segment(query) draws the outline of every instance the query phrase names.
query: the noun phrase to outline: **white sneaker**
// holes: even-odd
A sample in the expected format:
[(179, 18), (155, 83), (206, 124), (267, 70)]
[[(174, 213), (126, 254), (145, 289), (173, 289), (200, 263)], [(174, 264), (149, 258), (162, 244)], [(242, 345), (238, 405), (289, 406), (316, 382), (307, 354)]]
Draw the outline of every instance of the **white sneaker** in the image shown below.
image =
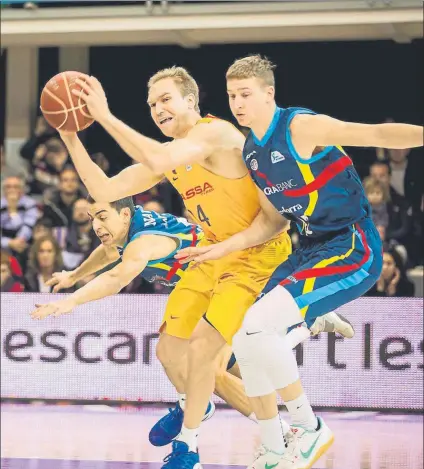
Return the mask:
[(298, 469), (296, 462), (296, 457), (288, 451), (282, 455), (269, 450), (265, 446), (261, 445), (258, 449), (254, 456), (255, 460), (247, 469)]
[(295, 451), (297, 458), (297, 469), (310, 469), (315, 462), (328, 450), (334, 441), (334, 436), (332, 432), (325, 423), (322, 418), (318, 417), (320, 427), (319, 430), (308, 430), (300, 426), (292, 426), (292, 430), (295, 436), (297, 449), (296, 447)]
[(313, 324), (310, 329), (312, 335), (316, 335), (322, 332), (335, 332), (341, 335), (346, 338), (351, 338), (355, 335), (355, 331), (352, 325), (346, 318), (341, 315), (334, 312), (331, 312), (317, 318)]

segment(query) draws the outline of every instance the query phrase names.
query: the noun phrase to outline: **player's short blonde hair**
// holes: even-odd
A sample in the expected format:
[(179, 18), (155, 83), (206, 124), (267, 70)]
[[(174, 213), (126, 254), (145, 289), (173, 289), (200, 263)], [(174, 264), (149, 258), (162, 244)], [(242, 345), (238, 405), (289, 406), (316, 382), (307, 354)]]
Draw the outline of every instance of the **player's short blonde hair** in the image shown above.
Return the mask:
[(195, 110), (200, 113), (199, 102), (199, 89), (197, 84), (193, 77), (189, 73), (185, 68), (181, 67), (174, 66), (172, 67), (166, 68), (158, 71), (149, 79), (148, 84), (148, 91), (156, 83), (162, 79), (171, 78), (176, 84), (179, 88), (183, 97), (185, 97), (190, 94), (193, 94), (195, 101)]
[(252, 78), (252, 77), (260, 79), (268, 86), (275, 86), (275, 79), (273, 71), (276, 67), (270, 60), (259, 55), (252, 55), (237, 60), (228, 68), (226, 75), (227, 80), (232, 79), (241, 79)]

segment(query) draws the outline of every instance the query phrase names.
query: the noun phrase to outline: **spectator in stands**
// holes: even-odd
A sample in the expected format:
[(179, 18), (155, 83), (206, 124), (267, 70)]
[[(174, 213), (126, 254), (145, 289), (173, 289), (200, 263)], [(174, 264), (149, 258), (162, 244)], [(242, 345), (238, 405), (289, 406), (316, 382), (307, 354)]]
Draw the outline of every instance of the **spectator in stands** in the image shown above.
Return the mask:
[(79, 266), (100, 243), (92, 228), (92, 224), (88, 214), (88, 203), (86, 199), (78, 199), (73, 206), (73, 212), (72, 221), (67, 231), (63, 256), (64, 263), (66, 270), (72, 270)]
[(365, 192), (372, 209), (372, 218), (376, 226), (383, 226), (387, 229), (389, 222), (388, 210), (387, 206), (389, 199), (389, 188), (378, 180), (371, 177), (367, 177), (363, 182)]
[(42, 115), (37, 117), (36, 123), (33, 135), (30, 138), (21, 148), (20, 152), (21, 156), (29, 162), (33, 160), (36, 151), (40, 144), (46, 143), (52, 136), (57, 135), (56, 131), (51, 127), (48, 124)]
[(422, 149), (412, 151), (408, 149), (391, 149), (387, 151), (389, 159), (389, 163), (391, 168), (391, 179), (390, 184), (395, 191), (402, 196), (406, 197), (412, 206), (419, 206), (420, 201), (424, 186), (422, 179), (422, 175), (424, 169)]
[(2, 187), (1, 190), (1, 197), (5, 196), (4, 195), (3, 188), (3, 183), (5, 179), (11, 176), (15, 176), (17, 175), (24, 179), (25, 179), (26, 173), (25, 169), (22, 166), (22, 160), (16, 159), (12, 162), (7, 159), (5, 153), (3, 145), (0, 145), (0, 174)]
[(403, 297), (409, 297), (414, 296), (414, 284), (407, 278), (406, 273), (405, 264), (396, 249), (388, 249), (383, 254), (383, 266), (381, 276), (375, 285), (367, 292), (367, 296)]
[(51, 277), (54, 272), (62, 271), (63, 266), (62, 254), (58, 243), (55, 238), (49, 236), (42, 237), (35, 241), (30, 250), (28, 268), (25, 278), (26, 290), (33, 292), (52, 292), (52, 287), (46, 286), (45, 284)]
[(1, 248), (10, 250), (15, 255), (21, 258), (28, 247), (28, 243), (32, 236), (32, 231), (39, 215), (39, 211), (35, 200), (28, 196), (24, 195), (25, 181), (19, 176), (9, 176), (4, 181), (3, 186), (4, 196), (1, 200), (0, 214), (1, 218)]
[(165, 213), (165, 208), (162, 203), (159, 200), (153, 199), (147, 202), (143, 205), (143, 209), (149, 211), (154, 211), (158, 213)]
[(22, 280), (22, 271), (17, 260), (6, 251), (1, 249), (0, 254), (0, 276), (1, 292), (20, 292), (24, 291)]
[(77, 199), (83, 198), (85, 194), (83, 192), (80, 188), (80, 181), (77, 173), (73, 167), (69, 166), (62, 170), (59, 176), (59, 184), (58, 188), (47, 191), (44, 196), (44, 204), (45, 204), (43, 216), (51, 220), (54, 227), (69, 226), (72, 219), (73, 210), (73, 206)]
[(39, 218), (34, 226), (33, 232), (32, 241), (36, 241), (42, 237), (48, 236), (52, 236), (53, 234), (53, 225), (50, 219), (44, 218)]
[(370, 168), (370, 176), (381, 182), (389, 192), (389, 199), (387, 204), (387, 208), (389, 217), (389, 223), (386, 232), (386, 240), (394, 240), (401, 244), (407, 245), (409, 233), (410, 235), (412, 220), (412, 209), (406, 198), (395, 191), (391, 185), (391, 168), (386, 162), (375, 162)]
[(69, 155), (61, 140), (56, 137), (51, 137), (46, 143), (38, 146), (31, 164), (32, 175), (31, 188), (32, 193), (41, 195), (45, 191), (48, 189), (57, 187), (59, 180), (59, 175), (64, 168), (70, 163)]

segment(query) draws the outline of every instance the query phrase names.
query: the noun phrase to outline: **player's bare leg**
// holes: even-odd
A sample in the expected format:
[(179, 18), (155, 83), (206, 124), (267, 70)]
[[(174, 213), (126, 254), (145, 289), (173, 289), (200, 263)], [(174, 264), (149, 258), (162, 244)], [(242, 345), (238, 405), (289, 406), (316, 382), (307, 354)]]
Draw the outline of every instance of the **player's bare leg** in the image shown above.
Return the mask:
[(169, 379), (176, 389), (178, 393), (183, 394), (185, 391), (185, 381), (187, 373), (187, 353), (189, 342), (188, 340), (168, 335), (165, 330), (161, 335), (156, 348), (156, 354), (164, 369)]
[(196, 327), (190, 339), (188, 353), (188, 373), (185, 387), (187, 398), (183, 425), (181, 433), (177, 439), (185, 442), (188, 446), (190, 451), (197, 451), (197, 437), (199, 428), (210, 398), (215, 386), (215, 369), (217, 356), (226, 344), (225, 340), (218, 331), (202, 318)]
[(238, 365), (236, 363), (228, 370), (227, 370), (232, 354), (232, 349), (227, 345), (223, 347), (216, 361), (215, 388), (214, 392), (232, 407), (248, 418), (252, 418), (252, 409), (250, 401), (245, 392), (244, 386), (241, 380), (241, 377)]

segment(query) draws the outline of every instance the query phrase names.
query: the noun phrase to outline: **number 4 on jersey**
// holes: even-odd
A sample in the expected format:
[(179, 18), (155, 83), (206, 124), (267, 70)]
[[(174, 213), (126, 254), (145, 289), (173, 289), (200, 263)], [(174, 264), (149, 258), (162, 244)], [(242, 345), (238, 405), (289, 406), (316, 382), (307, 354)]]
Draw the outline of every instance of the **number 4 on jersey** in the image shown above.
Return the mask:
[[(200, 222), (205, 223), (209, 226), (211, 226), (209, 219), (203, 210), (200, 204), (197, 207), (197, 218)], [(192, 213), (191, 210), (190, 213)], [(194, 215), (193, 213), (192, 215)]]

